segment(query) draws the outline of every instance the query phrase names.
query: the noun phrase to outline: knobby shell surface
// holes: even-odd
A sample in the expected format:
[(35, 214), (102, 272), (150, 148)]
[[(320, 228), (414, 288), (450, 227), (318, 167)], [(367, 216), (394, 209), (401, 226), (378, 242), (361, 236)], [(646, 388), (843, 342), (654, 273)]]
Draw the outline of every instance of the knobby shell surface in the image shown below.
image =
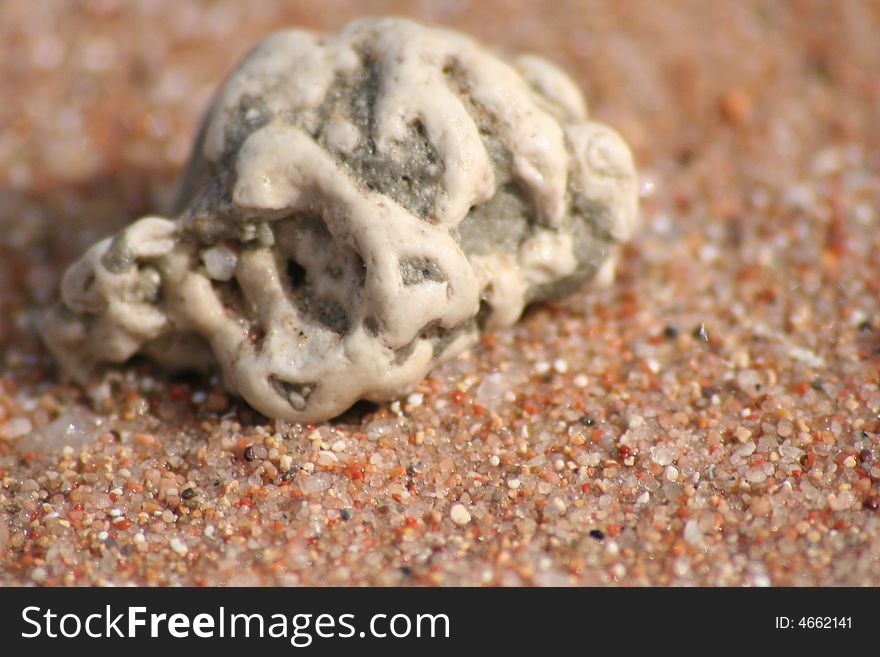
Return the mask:
[(101, 363), (120, 363), (140, 352), (173, 369), (221, 369), (225, 385), (270, 418), (315, 422), (338, 415), (359, 399), (383, 401), (407, 392), (437, 363), (457, 356), (486, 330), (514, 324), (527, 304), (566, 295), (590, 279), (611, 280), (619, 244), (631, 236), (637, 220), (637, 184), (630, 150), (614, 131), (587, 118), (586, 106), (575, 84), (552, 64), (531, 55), (504, 61), (463, 35), (401, 19), (355, 20), (331, 38), (291, 29), (268, 36), (234, 70), (208, 110), (182, 182), (174, 218), (147, 216), (90, 248), (63, 276), (61, 302), (46, 315), (44, 338), (63, 367), (82, 381)]

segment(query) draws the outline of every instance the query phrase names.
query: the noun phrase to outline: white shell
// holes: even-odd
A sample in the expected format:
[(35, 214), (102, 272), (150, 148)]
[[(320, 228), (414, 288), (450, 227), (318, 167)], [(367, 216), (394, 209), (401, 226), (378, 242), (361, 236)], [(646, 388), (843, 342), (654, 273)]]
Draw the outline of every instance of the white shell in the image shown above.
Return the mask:
[(600, 273), (604, 280), (612, 274), (616, 245), (632, 235), (637, 217), (637, 183), (629, 148), (614, 131), (588, 120), (584, 101), (573, 82), (550, 63), (530, 55), (507, 63), (464, 36), (399, 19), (376, 19), (351, 22), (334, 38), (297, 31), (278, 32), (262, 41), (228, 78), (205, 118), (195, 153), (184, 177), (177, 218), (146, 217), (92, 248), (64, 275), (61, 303), (46, 317), (45, 338), (62, 365), (83, 379), (101, 362), (122, 362), (140, 351), (173, 368), (220, 366), (226, 386), (267, 416), (293, 421), (319, 421), (338, 415), (359, 399), (382, 401), (407, 393), (435, 364), (474, 344), (482, 330), (515, 323), (527, 303), (562, 294)]

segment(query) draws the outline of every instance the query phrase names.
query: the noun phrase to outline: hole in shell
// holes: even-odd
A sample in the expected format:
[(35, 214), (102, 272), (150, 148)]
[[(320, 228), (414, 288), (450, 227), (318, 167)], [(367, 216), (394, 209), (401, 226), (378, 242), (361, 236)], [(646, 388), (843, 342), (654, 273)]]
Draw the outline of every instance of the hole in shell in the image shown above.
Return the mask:
[(371, 336), (376, 337), (379, 335), (379, 331), (380, 329), (379, 324), (375, 317), (369, 316), (363, 320), (363, 324), (364, 328)]
[(308, 271), (291, 257), (286, 260), (286, 271), (293, 303), (299, 308), (302, 313), (328, 329), (340, 335), (348, 334), (350, 327), (350, 320), (343, 304), (330, 296), (320, 296), (308, 283)]
[(292, 259), (287, 260), (287, 275), (290, 282), (291, 288), (295, 291), (299, 290), (305, 287), (307, 273), (304, 267)]
[(300, 411), (304, 410), (307, 406), (309, 398), (317, 386), (313, 383), (296, 383), (287, 381), (271, 375), (270, 381), (277, 394), (292, 406), (295, 410)]
[(400, 271), (402, 280), (405, 286), (409, 286), (421, 284), (427, 282), (436, 282), (441, 283), (447, 281), (442, 271), (435, 262), (427, 258), (421, 257), (405, 257), (400, 260)]

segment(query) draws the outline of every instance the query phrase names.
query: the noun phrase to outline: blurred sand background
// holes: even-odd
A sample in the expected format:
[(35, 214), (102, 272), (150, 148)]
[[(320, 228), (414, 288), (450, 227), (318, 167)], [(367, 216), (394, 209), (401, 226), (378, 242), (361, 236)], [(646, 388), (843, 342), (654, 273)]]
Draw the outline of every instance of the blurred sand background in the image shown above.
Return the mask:
[[(877, 312), (880, 283), (880, 3), (867, 1), (371, 2), (237, 2), (4, 0), (0, 13), (0, 584), (116, 584), (811, 585), (880, 583), (880, 317)], [(567, 69), (584, 89), (592, 114), (619, 130), (634, 148), (643, 188), (643, 228), (627, 251), (614, 286), (529, 311), (523, 321), (437, 371), (407, 398), (313, 427), (269, 422), (208, 381), (174, 378), (138, 362), (82, 389), (63, 379), (35, 335), (35, 312), (55, 297), (60, 273), (87, 245), (137, 217), (166, 207), (210, 95), (237, 60), (265, 34), (287, 26), (330, 31), (364, 14), (396, 14), (459, 28), (502, 50), (540, 53)]]

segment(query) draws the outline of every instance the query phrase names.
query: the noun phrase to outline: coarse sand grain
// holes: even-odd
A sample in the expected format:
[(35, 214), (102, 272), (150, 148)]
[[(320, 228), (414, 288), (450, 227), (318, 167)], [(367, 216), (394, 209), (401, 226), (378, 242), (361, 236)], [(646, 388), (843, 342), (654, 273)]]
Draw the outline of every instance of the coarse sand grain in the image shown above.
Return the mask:
[(880, 122), (880, 5), (866, 1), (622, 2), (372, 2), (368, 14), (393, 13), (454, 26), (502, 49), (534, 51), (557, 62), (581, 83), (596, 118), (617, 128), (633, 147), (641, 176), (643, 227), (624, 254), (616, 283), (533, 309), (513, 328), (487, 335), (478, 346), (435, 371), (408, 397), (379, 406), (360, 405), (338, 420), (312, 425), (271, 422), (224, 393), (216, 380), (170, 376), (136, 361), (80, 388), (63, 378), (37, 337), (38, 312), (56, 297), (60, 273), (85, 247), (140, 215), (168, 207), (201, 113), (226, 72), (258, 38), (285, 25), (330, 31), (366, 10), (363, 2), (152, 2), (7, 0), (0, 28), (0, 323), (0, 584), (81, 585), (880, 585)]

